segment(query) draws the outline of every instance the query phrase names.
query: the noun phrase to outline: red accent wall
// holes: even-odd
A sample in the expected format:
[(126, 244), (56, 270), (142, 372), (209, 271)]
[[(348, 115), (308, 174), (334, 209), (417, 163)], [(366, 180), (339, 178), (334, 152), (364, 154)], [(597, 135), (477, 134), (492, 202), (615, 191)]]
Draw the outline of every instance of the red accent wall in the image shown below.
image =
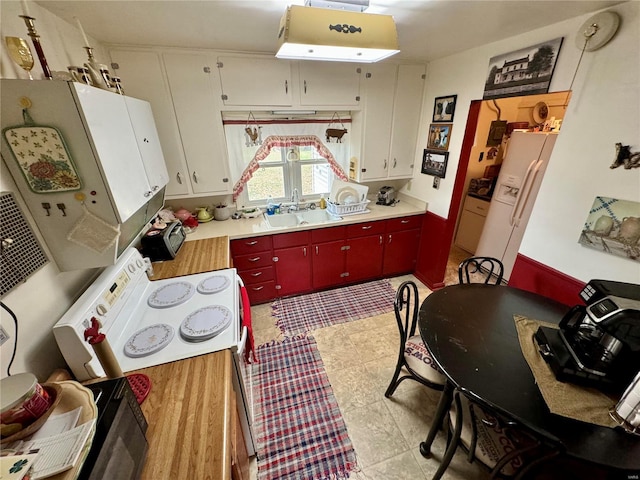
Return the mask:
[(579, 292), (584, 288), (585, 282), (576, 279), (523, 255), (518, 253), (515, 264), (508, 283), (509, 286), (540, 294), (570, 306), (584, 303), (579, 296)]

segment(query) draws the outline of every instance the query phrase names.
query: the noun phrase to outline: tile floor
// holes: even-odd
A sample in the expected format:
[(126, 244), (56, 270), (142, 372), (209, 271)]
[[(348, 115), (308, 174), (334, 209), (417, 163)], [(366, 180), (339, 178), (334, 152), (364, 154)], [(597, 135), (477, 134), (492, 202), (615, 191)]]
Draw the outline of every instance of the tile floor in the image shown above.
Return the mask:
[[(429, 429), (440, 393), (409, 380), (401, 383), (391, 399), (384, 398), (384, 393), (394, 373), (399, 344), (399, 336), (394, 314), (390, 313), (313, 331), (331, 384), (342, 413), (362, 471), (351, 476), (355, 480), (381, 480), (430, 479), (437, 469), (444, 452), (446, 434), (441, 432), (434, 443), (432, 458), (426, 459), (419, 453), (419, 443), (424, 440)], [(256, 346), (274, 339), (283, 338), (271, 314), (271, 304), (252, 306), (252, 313)], [(488, 473), (477, 464), (468, 463), (463, 453), (458, 451), (443, 478), (447, 480), (478, 480), (488, 478)], [(469, 254), (461, 251), (452, 253), (445, 283), (457, 283), (457, 262)], [(431, 291), (411, 275), (390, 278), (394, 290), (405, 280), (414, 280), (418, 285), (421, 300)], [(255, 458), (252, 462), (252, 480), (258, 478)]]

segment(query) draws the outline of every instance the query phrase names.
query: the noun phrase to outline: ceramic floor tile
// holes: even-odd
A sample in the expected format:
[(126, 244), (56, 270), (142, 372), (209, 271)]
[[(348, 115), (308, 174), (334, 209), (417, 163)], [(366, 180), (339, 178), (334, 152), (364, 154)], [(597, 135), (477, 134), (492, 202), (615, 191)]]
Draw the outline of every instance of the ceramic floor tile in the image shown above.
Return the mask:
[[(466, 454), (462, 449), (458, 449), (444, 473), (442, 480), (488, 480), (490, 476), (487, 470), (476, 462), (469, 463)], [(427, 458), (423, 457), (419, 450), (419, 445), (411, 449), (414, 458), (420, 466), (425, 474), (425, 478), (432, 478), (438, 469), (444, 454), (446, 445), (446, 432), (440, 431), (433, 444), (431, 457)]]
[(368, 480), (396, 480), (419, 479), (424, 477), (423, 472), (421, 468), (413, 456), (411, 452), (407, 451), (397, 456), (364, 469), (363, 470)]
[(329, 378), (334, 394), (343, 413), (351, 409), (366, 406), (381, 400), (384, 391), (379, 389), (374, 376), (361, 364), (355, 364), (350, 367), (335, 371), (329, 374)]
[(436, 409), (437, 403), (440, 397), (440, 392), (431, 389), (410, 380), (405, 380), (399, 385), (391, 398), (385, 400), (387, 407), (403, 435), (410, 447), (418, 446), (426, 437), (431, 426)]
[(368, 331), (351, 334), (349, 337), (356, 349), (362, 362), (366, 362), (387, 356), (391, 356), (398, 353), (399, 335), (397, 326), (390, 325), (384, 327), (372, 329)]
[(351, 409), (343, 413), (349, 436), (352, 441), (360, 465), (363, 469), (403, 453), (409, 449), (391, 414), (382, 401), (370, 405)]

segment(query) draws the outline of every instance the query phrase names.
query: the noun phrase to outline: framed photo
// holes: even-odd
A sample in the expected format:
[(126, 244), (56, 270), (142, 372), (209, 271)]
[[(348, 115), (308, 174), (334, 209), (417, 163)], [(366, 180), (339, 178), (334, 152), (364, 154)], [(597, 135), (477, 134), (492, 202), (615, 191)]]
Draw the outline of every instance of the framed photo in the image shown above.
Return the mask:
[(497, 98), (528, 95), (547, 93), (560, 49), (564, 37), (554, 39), (494, 57), (490, 59), (483, 97), (484, 100)]
[(446, 173), (447, 164), (449, 152), (429, 149), (424, 149), (422, 165), (421, 171), (423, 174), (432, 175), (439, 178), (444, 178)]
[(430, 124), (427, 146), (428, 149), (448, 150), (452, 126), (452, 124)]
[(437, 97), (435, 98), (434, 105), (433, 117), (432, 122), (452, 122), (454, 115), (457, 97), (457, 95), (448, 95), (450, 96)]

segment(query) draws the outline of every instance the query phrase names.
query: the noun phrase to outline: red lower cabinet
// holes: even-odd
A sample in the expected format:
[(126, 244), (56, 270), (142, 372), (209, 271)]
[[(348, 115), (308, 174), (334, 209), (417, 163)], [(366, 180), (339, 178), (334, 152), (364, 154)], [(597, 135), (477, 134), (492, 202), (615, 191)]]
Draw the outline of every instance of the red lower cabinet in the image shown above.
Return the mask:
[(312, 245), (312, 284), (314, 289), (324, 289), (330, 287), (339, 286), (345, 282), (345, 263), (346, 253), (344, 240), (337, 240), (337, 241), (321, 243)]
[(380, 234), (357, 238), (347, 240), (348, 248), (346, 258), (346, 270), (348, 274), (346, 281), (350, 283), (367, 280), (381, 276), (382, 270), (384, 243), (383, 244), (384, 235)]
[(383, 267), (382, 272), (384, 276), (388, 276), (397, 275), (414, 271), (415, 267), (420, 236), (420, 230), (406, 230), (386, 234)]
[(278, 296), (286, 296), (310, 291), (312, 289), (311, 274), (311, 259), (308, 246), (307, 245), (274, 250), (274, 255), (273, 259), (274, 263), (277, 281), (276, 289), (278, 290)]

